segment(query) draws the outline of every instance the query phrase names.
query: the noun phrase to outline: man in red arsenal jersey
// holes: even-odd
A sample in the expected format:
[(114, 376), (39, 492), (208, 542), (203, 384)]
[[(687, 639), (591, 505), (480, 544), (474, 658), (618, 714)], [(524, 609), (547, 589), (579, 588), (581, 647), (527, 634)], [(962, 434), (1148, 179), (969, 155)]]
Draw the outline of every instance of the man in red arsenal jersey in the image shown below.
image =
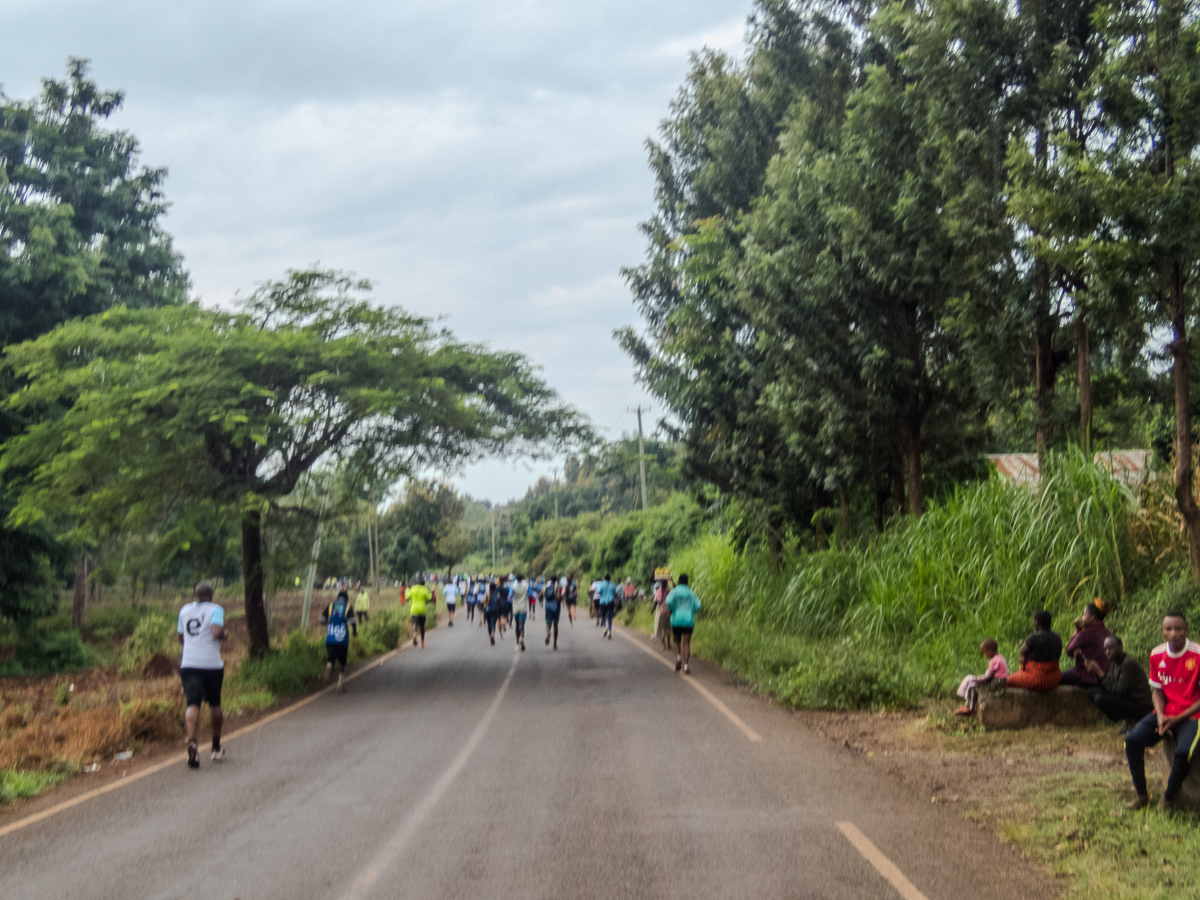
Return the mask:
[(1172, 735), (1177, 743), (1171, 770), (1160, 804), (1160, 810), (1168, 811), (1189, 772), (1192, 756), (1200, 739), (1200, 658), (1200, 645), (1188, 639), (1188, 625), (1182, 612), (1170, 611), (1163, 616), (1162, 631), (1166, 643), (1159, 645), (1150, 654), (1149, 679), (1155, 711), (1141, 720), (1126, 736), (1126, 751), (1136, 796), (1128, 805), (1128, 809), (1141, 809), (1149, 803), (1145, 775), (1144, 757), (1146, 749), (1159, 743), (1164, 736)]

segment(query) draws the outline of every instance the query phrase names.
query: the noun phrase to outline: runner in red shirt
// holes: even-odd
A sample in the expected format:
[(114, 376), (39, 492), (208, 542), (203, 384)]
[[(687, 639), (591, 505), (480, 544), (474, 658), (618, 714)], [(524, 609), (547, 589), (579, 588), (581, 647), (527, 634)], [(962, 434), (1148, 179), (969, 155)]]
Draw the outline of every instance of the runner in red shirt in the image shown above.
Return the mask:
[(1145, 777), (1144, 757), (1146, 749), (1157, 744), (1167, 735), (1173, 736), (1177, 743), (1171, 770), (1160, 804), (1160, 810), (1168, 811), (1189, 772), (1192, 757), (1200, 737), (1200, 645), (1188, 639), (1188, 625), (1182, 612), (1170, 611), (1164, 615), (1161, 629), (1166, 641), (1150, 653), (1149, 679), (1155, 711), (1141, 720), (1126, 736), (1126, 751), (1136, 796), (1128, 805), (1129, 809), (1142, 809), (1149, 801)]

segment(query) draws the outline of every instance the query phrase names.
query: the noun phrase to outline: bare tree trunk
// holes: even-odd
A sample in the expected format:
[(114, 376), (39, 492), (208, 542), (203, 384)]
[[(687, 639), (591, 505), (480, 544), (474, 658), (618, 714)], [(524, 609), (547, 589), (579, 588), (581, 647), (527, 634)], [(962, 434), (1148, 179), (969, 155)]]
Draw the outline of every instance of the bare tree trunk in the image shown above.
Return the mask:
[(921, 426), (919, 422), (915, 422), (909, 426), (907, 437), (907, 486), (909, 513), (917, 518), (923, 514), (923, 480)]
[(1091, 365), (1090, 360), (1090, 336), (1088, 326), (1081, 313), (1076, 317), (1078, 369), (1078, 381), (1080, 404), (1081, 445), (1085, 453), (1090, 457), (1092, 448), (1092, 422), (1093, 418)]
[(1185, 523), (1189, 546), (1190, 569), (1193, 579), (1200, 579), (1200, 510), (1193, 492), (1192, 445), (1190, 415), (1189, 365), (1188, 338), (1186, 330), (1186, 305), (1183, 291), (1181, 267), (1177, 264), (1172, 279), (1170, 303), (1173, 337), (1170, 349), (1173, 357), (1174, 402), (1176, 427), (1175, 454), (1175, 492), (1178, 507)]
[(73, 597), (72, 614), (72, 627), (76, 629), (82, 628), (85, 614), (85, 610), (89, 587), (88, 583), (89, 567), (89, 561), (87, 557), (81, 554), (77, 560)]
[(1052, 330), (1044, 324), (1040, 324), (1036, 326), (1035, 341), (1035, 413), (1036, 449), (1038, 460), (1039, 472), (1045, 471), (1047, 452), (1050, 409), (1052, 403), (1054, 382), (1053, 363), (1053, 341)]
[(904, 453), (897, 447), (895, 460), (889, 471), (891, 480), (893, 511), (898, 514), (903, 514), (907, 506), (904, 472)]
[(263, 590), (262, 539), (261, 513), (256, 511), (244, 513), (242, 521), (242, 539), (245, 619), (250, 642), (249, 653), (251, 658), (260, 658), (270, 649), (269, 627), (265, 608)]

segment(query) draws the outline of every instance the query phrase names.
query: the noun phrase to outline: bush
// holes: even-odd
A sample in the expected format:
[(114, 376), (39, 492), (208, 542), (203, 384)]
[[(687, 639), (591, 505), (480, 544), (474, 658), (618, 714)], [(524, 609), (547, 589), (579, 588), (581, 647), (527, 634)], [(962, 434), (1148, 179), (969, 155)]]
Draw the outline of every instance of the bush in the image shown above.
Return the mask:
[(10, 770), (0, 770), (0, 806), (16, 800), (35, 796), (50, 786), (63, 781), (65, 777), (64, 773), (51, 771), (33, 772)]
[(152, 612), (148, 607), (121, 606), (96, 609), (90, 612), (85, 621), (82, 631), (84, 637), (89, 639), (110, 638), (117, 635), (126, 636), (132, 635), (142, 620)]
[(241, 664), (233, 681), (235, 688), (254, 687), (264, 689), (277, 696), (295, 696), (304, 692), (310, 684), (323, 674), (326, 660), (323, 641), (311, 641), (303, 632), (296, 630), (289, 636), (283, 649), (270, 652), (260, 660), (248, 659)]
[(383, 610), (377, 613), (372, 612), (368, 623), (359, 630), (360, 655), (367, 656), (396, 649), (399, 645), (402, 635), (402, 628), (399, 610)]
[(176, 624), (162, 614), (153, 613), (144, 617), (137, 625), (122, 651), (119, 666), (120, 673), (127, 676), (138, 674), (155, 654), (162, 653), (169, 655), (175, 654), (177, 646), (176, 633)]
[(82, 669), (92, 665), (95, 657), (90, 648), (82, 643), (79, 633), (72, 631), (51, 633), (35, 628), (26, 632), (16, 649), (16, 662), (20, 667), (20, 673), (45, 674)]

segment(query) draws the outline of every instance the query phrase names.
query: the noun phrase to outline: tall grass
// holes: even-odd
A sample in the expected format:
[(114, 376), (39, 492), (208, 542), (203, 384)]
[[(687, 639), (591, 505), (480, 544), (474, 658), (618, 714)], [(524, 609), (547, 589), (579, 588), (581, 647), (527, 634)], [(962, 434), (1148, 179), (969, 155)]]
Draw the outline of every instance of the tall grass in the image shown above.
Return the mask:
[[(966, 672), (980, 667), (976, 649), (983, 637), (996, 637), (1011, 661), (1029, 628), (1033, 610), (1050, 609), (1062, 627), (1095, 595), (1118, 607), (1149, 569), (1135, 547), (1129, 529), (1137, 511), (1134, 491), (1076, 452), (1053, 457), (1038, 489), (1011, 485), (998, 478), (963, 486), (941, 503), (933, 503), (921, 519), (907, 521), (867, 542), (832, 546), (824, 551), (796, 554), (774, 569), (763, 553), (738, 553), (723, 536), (709, 536), (671, 560), (675, 572), (687, 572), (724, 634), (710, 633), (706, 642), (742, 670), (762, 670), (750, 657), (757, 653), (779, 654), (779, 638), (793, 638), (793, 667), (774, 665), (776, 688), (820, 706), (860, 706), (871, 691), (833, 689), (825, 674), (809, 691), (813, 666), (840, 673), (839, 678), (895, 678), (888, 704), (917, 700), (917, 693), (941, 689)], [(703, 650), (703, 631), (696, 644)]]

